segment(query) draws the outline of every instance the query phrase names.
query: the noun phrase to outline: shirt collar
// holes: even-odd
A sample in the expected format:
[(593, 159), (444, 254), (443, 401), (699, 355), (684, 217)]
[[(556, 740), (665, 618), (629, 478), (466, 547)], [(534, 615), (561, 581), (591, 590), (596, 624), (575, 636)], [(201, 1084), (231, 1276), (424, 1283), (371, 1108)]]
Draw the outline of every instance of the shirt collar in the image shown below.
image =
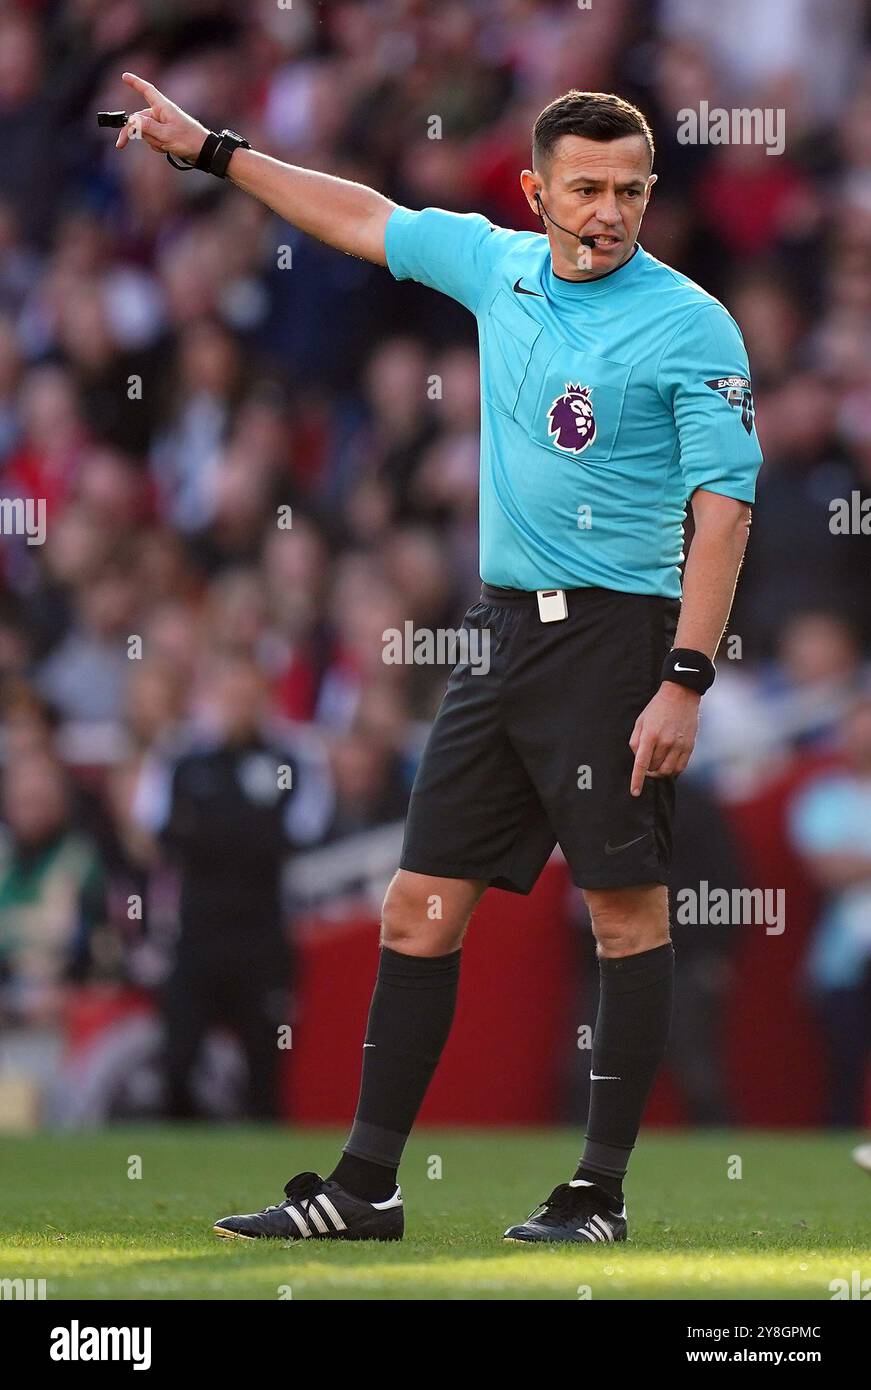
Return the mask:
[(550, 259), (545, 279), (548, 295), (565, 302), (575, 302), (584, 301), (594, 296), (606, 294), (624, 286), (638, 275), (646, 254), (637, 242), (631, 256), (620, 266), (593, 279), (582, 281), (567, 280), (554, 274), (552, 259)]

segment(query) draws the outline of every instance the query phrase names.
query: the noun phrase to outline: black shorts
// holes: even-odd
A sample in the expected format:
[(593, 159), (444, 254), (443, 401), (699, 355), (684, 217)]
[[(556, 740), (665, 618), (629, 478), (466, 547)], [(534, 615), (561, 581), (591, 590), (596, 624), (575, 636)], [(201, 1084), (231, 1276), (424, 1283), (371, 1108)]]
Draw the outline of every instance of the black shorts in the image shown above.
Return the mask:
[(673, 644), (681, 602), (675, 599), (592, 588), (566, 590), (568, 617), (542, 623), (535, 594), (483, 585), (481, 601), (468, 609), (462, 627), (481, 631), (468, 641), (471, 659), (455, 665), (424, 751), (411, 794), (400, 867), (423, 874), (486, 880), (491, 886), (528, 894), (558, 842), (577, 886), (592, 889), (666, 883), (671, 853), (675, 779), (646, 779), (640, 797), (629, 794), (634, 757), (628, 742), (637, 717), (658, 689), (663, 660)]

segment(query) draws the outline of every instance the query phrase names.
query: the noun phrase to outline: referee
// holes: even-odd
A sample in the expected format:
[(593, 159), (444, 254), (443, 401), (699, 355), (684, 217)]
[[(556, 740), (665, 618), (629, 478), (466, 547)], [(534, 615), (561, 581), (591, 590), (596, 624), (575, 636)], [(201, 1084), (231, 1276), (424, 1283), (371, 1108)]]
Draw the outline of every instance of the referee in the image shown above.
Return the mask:
[[(543, 109), (533, 130), (533, 168), (520, 174), (522, 190), (545, 235), (496, 228), (482, 215), (406, 209), (368, 188), (256, 154), (233, 132), (210, 133), (144, 80), (124, 74), (146, 102), (141, 137), (176, 163), (227, 177), (306, 233), (449, 295), (477, 316), (481, 359), (481, 599), (466, 614), (464, 627), (488, 634), (487, 673), (462, 662), (454, 669), (419, 768), (410, 803), (401, 865), (385, 896), (379, 970), (368, 1022), (358, 1109), (344, 1152), (329, 1179), (307, 1172), (290, 1180), (281, 1205), (216, 1223), (223, 1237), (397, 1239), (403, 1232), (402, 1198), (396, 1180), (400, 1156), (449, 1032), (454, 1011), (463, 936), (473, 907), (489, 885), (527, 894), (558, 841), (591, 913), (600, 971), (600, 1000), (591, 1058), (591, 1098), (585, 1146), (575, 1173), (505, 1237), (514, 1241), (611, 1242), (627, 1238), (623, 1180), (668, 1034), (674, 981), (667, 894), (675, 779), (693, 754), (701, 697), (714, 679), (713, 659), (729, 616), (761, 463), (746, 354), (739, 329), (721, 304), (688, 279), (646, 253), (636, 239), (654, 182), (652, 133), (641, 111), (614, 95), (570, 91)], [(695, 526), (681, 594), (682, 529), (689, 501)]]

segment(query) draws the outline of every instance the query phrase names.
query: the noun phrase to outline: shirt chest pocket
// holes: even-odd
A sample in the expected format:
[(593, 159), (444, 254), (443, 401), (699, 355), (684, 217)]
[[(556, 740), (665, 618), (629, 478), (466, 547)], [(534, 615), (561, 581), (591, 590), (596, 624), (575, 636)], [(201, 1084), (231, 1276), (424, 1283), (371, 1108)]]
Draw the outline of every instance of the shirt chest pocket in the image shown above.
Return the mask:
[(520, 424), (535, 443), (583, 463), (606, 463), (613, 455), (623, 414), (631, 367), (591, 353), (546, 331), (503, 291), (499, 292), (490, 310), (485, 348), (488, 354), (484, 393), (488, 402)]
[(485, 369), (482, 375), (482, 394), (487, 403), (518, 420), (518, 401), (528, 374), (533, 351), (543, 332), (542, 326), (526, 313), (517, 302), (517, 296), (500, 290), (493, 302), (484, 321), (482, 348)]

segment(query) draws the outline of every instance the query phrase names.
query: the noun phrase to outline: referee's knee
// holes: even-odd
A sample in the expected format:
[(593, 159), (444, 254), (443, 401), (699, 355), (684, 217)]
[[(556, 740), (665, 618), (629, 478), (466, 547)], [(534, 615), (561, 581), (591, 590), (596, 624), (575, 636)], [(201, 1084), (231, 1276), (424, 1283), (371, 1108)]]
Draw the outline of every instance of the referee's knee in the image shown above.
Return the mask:
[(389, 886), (383, 903), (381, 925), (381, 945), (405, 954), (427, 956), (448, 954), (460, 948), (471, 913), (486, 884), (471, 880), (452, 879), (448, 880), (399, 869)]
[(597, 955), (608, 957), (622, 957), (653, 949), (670, 941), (667, 888), (663, 885), (583, 891), (591, 915), (593, 932), (597, 942)]

